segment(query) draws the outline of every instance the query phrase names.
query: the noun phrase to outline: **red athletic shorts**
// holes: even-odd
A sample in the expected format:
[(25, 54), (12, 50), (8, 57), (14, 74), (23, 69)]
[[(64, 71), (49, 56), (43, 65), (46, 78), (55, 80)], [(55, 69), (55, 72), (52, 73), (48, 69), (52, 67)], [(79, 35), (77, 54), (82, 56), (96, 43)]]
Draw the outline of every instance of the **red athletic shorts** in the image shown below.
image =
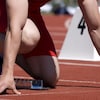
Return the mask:
[[(40, 6), (44, 5), (47, 1), (50, 1), (48, 0), (29, 0), (29, 15), (28, 15), (31, 20), (35, 23), (38, 28), (40, 32), (41, 37), (39, 42), (35, 49), (34, 49), (30, 52), (26, 54), (24, 54), (25, 57), (36, 56), (45, 55), (56, 56), (56, 53), (54, 45), (50, 35), (47, 29), (46, 28), (45, 24), (42, 18), (40, 11)], [(6, 31), (7, 23), (6, 15), (5, 11), (6, 13), (5, 0), (0, 0), (0, 32), (4, 32)]]
[(6, 15), (7, 17), (6, 12), (6, 7), (5, 3), (6, 5), (5, 0), (0, 0), (0, 32), (5, 32), (6, 31), (7, 23), (7, 18)]

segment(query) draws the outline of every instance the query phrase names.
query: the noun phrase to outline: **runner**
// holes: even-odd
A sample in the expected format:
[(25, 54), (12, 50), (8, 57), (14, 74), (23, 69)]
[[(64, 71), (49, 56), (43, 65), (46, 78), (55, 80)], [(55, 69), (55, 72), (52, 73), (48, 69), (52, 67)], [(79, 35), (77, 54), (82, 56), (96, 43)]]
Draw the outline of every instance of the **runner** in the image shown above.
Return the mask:
[[(0, 93), (1, 93), (7, 88), (12, 89), (14, 93), (19, 94), (21, 93), (16, 89), (16, 87), (15, 86), (13, 72), (15, 61), (30, 75), (34, 78), (37, 79), (41, 79), (44, 81), (45, 85), (52, 87), (55, 87), (59, 77), (59, 67), (57, 59), (57, 57), (54, 45), (52, 40), (46, 27), (41, 15), (40, 11), (40, 7), (48, 1), (49, 0), (40, 0), (40, 2), (36, 0), (19, 0), (16, 4), (16, 0), (1, 0), (0, 3), (0, 31), (3, 33), (5, 33), (6, 32), (6, 37), (4, 36), (5, 34), (1, 34), (0, 35), (2, 38), (0, 41), (0, 48), (1, 56), (4, 52), (3, 59), (2, 74), (0, 78)], [(16, 59), (18, 52), (23, 55), (18, 55), (17, 60)], [(8, 16), (8, 22), (5, 17)], [(6, 14), (6, 6), (7, 7), (7, 16)], [(29, 10), (28, 8), (29, 6)], [(5, 38), (5, 42), (4, 40)], [(3, 46), (4, 44), (4, 48)]]
[(97, 50), (99, 55), (100, 55), (100, 16), (98, 6), (97, 0), (78, 0), (79, 5), (82, 11), (84, 17), (87, 24), (89, 33), (91, 38), (93, 42), (95, 47), (96, 47)]

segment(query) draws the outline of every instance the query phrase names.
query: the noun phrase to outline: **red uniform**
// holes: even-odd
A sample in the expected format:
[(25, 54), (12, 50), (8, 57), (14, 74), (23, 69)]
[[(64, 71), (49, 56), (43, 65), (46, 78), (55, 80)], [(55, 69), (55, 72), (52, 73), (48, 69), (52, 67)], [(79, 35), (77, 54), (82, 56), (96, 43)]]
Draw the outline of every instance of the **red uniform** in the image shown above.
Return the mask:
[(6, 15), (7, 17), (6, 12), (6, 5), (5, 0), (0, 0), (0, 32), (5, 32), (6, 31), (7, 23), (7, 18)]
[[(47, 1), (50, 1), (48, 0), (29, 0), (29, 15), (28, 15), (31, 20), (35, 23), (38, 28), (40, 32), (41, 38), (38, 44), (35, 49), (30, 52), (26, 54), (24, 54), (25, 57), (36, 56), (45, 55), (56, 56), (56, 53), (54, 45), (52, 40), (50, 36), (48, 31), (47, 30), (45, 26), (45, 24), (42, 18), (40, 11), (40, 6), (44, 5)], [(0, 32), (4, 32), (6, 31), (7, 23), (6, 15), (5, 11), (6, 13), (5, 0), (0, 0)]]

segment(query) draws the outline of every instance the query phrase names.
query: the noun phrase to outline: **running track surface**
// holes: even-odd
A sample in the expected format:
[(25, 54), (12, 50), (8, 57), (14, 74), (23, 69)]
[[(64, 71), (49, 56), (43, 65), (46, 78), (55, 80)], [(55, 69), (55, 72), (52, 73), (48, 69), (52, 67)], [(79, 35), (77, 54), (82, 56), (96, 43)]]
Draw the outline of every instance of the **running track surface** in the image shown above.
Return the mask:
[[(15, 94), (8, 94), (0, 95), (0, 100), (100, 100), (100, 67), (100, 62), (89, 62), (83, 61), (65, 60), (59, 60), (60, 68), (60, 79), (58, 83), (56, 88), (55, 89), (43, 90), (29, 90), (21, 89), (19, 90), (23, 93), (21, 94), (23, 95), (19, 96)], [(69, 21), (69, 20), (71, 17), (67, 15), (66, 16), (60, 15), (61, 16), (49, 15), (43, 15), (43, 17), (45, 21), (46, 25), (48, 29), (49, 30), (54, 42), (56, 49), (58, 55), (59, 55), (64, 39), (67, 32), (67, 30), (65, 27), (65, 21)], [(23, 77), (27, 77), (29, 78), (28, 74), (23, 71), (18, 65), (15, 65), (15, 76)], [(12, 91), (8, 90), (9, 93)]]

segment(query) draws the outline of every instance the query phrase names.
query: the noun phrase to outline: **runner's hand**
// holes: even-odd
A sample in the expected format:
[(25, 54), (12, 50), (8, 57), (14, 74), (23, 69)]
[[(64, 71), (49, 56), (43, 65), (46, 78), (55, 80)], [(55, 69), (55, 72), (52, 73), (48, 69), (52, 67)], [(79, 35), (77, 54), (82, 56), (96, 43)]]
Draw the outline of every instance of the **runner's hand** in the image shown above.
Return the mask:
[(0, 94), (4, 92), (2, 91), (5, 91), (6, 89), (10, 89), (14, 92), (13, 93), (20, 95), (21, 94), (16, 88), (15, 84), (14, 79), (6, 76), (2, 76), (1, 74), (0, 79)]

